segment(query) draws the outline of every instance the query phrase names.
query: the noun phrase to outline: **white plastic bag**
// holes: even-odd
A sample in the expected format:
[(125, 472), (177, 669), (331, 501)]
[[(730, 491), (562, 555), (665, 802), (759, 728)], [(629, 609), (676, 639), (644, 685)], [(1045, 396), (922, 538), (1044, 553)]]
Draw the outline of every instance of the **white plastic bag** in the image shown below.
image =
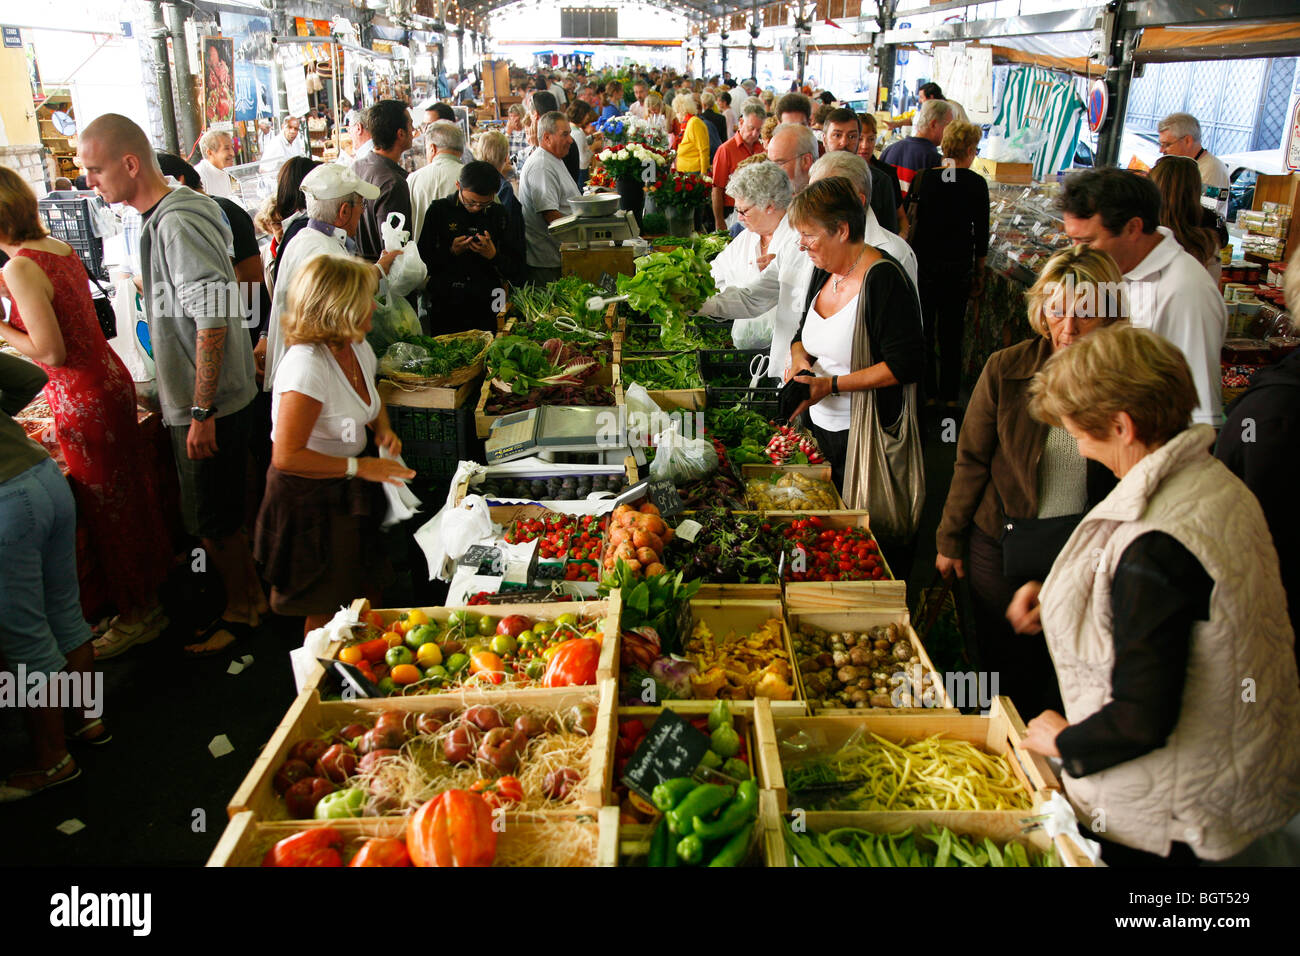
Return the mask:
[(154, 363), (141, 344), (137, 334), (137, 324), (146, 320), (137, 300), (139, 296), (133, 282), (127, 277), (117, 282), (112, 300), (116, 319), (116, 335), (108, 342), (120, 358), (135, 383), (151, 382), (156, 376)]
[(494, 536), (490, 509), (485, 499), (478, 495), (468, 495), (457, 508), (450, 503), (456, 487), (454, 483), (444, 507), (415, 533), (415, 539), (424, 553), (429, 564), (430, 579), (450, 581), (455, 571), (456, 562), (472, 545), (491, 542)]
[(403, 296), (424, 286), (427, 279), (427, 269), (409, 232), (405, 230), (405, 216), (393, 211), (381, 225), (381, 234), (385, 251), (400, 251), (401, 255), (394, 260), (387, 275), (388, 292), (393, 295)]
[(308, 633), (304, 638), (302, 646), (290, 651), (291, 664), (298, 691), (301, 692), (308, 681), (323, 669), (318, 659), (326, 657), (331, 643), (345, 640), (351, 636), (353, 627), (359, 622), (359, 614), (349, 606), (341, 608), (327, 624)]
[[(405, 484), (397, 485), (385, 481), (382, 485), (388, 510), (381, 526), (386, 528), (413, 517), (423, 503)], [(392, 459), (402, 466), (407, 466), (400, 455), (394, 456), (386, 448), (380, 447), (379, 452), (380, 459)]]
[(96, 197), (89, 200), (92, 221), (91, 225), (93, 234), (100, 238), (109, 238), (122, 233), (122, 226), (117, 216), (105, 201)]
[(736, 350), (747, 350), (766, 349), (770, 348), (773, 334), (773, 323), (771, 319), (765, 318), (738, 319), (733, 322), (732, 329), (732, 339)]
[(657, 448), (654, 460), (650, 465), (649, 471), (651, 479), (665, 479), (679, 485), (709, 475), (718, 469), (718, 456), (712, 442), (703, 438), (686, 439), (682, 437), (678, 423), (674, 421), (667, 430), (658, 435), (656, 441)]

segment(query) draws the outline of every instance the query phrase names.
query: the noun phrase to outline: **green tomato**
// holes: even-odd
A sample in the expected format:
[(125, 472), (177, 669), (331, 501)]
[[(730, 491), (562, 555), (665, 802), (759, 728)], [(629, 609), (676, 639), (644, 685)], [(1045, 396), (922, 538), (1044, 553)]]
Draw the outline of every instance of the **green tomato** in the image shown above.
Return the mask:
[(418, 650), (419, 647), (427, 643), (433, 642), (436, 637), (436, 630), (427, 625), (424, 625), (413, 628), (407, 632), (404, 639), (405, 645), (413, 650)]
[(453, 675), (458, 674), (468, 667), (470, 660), (468, 655), (464, 653), (454, 653), (446, 660), (444, 665), (448, 673)]
[(386, 696), (390, 696), (396, 693), (398, 689), (396, 684), (391, 677), (386, 676), (378, 681), (377, 688), (380, 693)]
[(516, 640), (518, 648), (526, 648), (535, 644), (539, 641), (533, 630), (525, 630), (519, 634)]
[(546, 666), (542, 660), (535, 659), (530, 661), (525, 669), (525, 673), (528, 678), (532, 680), (538, 680), (542, 678), (545, 672)]
[(578, 620), (576, 615), (567, 611), (566, 613), (559, 615), (555, 620), (556, 626), (575, 626)]
[(433, 665), (426, 669), (424, 673), (425, 678), (432, 680), (438, 683), (446, 680), (449, 676), (447, 668), (442, 665)]
[(451, 611), (447, 620), (448, 628), (451, 629), (465, 624), (470, 617), (470, 613), (460, 610)]
[(403, 645), (399, 645), (395, 647), (389, 648), (385, 655), (385, 661), (390, 669), (400, 665), (413, 663), (414, 659), (414, 655), (412, 651), (408, 646)]
[(532, 626), (531, 631), (534, 635), (544, 636), (553, 632), (556, 626), (554, 622), (543, 620), (536, 623)]
[(336, 819), (362, 816), (367, 798), (367, 791), (363, 788), (353, 787), (326, 794), (316, 805), (314, 812), (315, 819), (321, 820)]
[(516, 640), (507, 634), (495, 636), (492, 640), (490, 646), (492, 652), (500, 656), (513, 654), (517, 648)]
[(483, 615), (477, 619), (477, 633), (481, 636), (490, 636), (494, 634), (496, 629), (496, 622), (491, 616)]

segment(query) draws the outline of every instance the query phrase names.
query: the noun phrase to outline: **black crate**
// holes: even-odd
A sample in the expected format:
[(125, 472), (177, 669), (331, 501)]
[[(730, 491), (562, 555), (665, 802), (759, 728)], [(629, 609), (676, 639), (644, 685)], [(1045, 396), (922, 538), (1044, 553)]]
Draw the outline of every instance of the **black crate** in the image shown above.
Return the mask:
[(459, 462), (464, 459), (477, 459), (476, 436), (472, 408), (466, 405), (456, 409), (423, 408), (388, 404), (387, 410), (391, 426), (402, 442), (402, 458), (417, 474), (411, 485), (418, 495), (422, 489), (445, 488), (453, 477)]
[[(65, 242), (75, 250), (89, 275), (100, 279), (107, 278), (107, 272), (104, 266), (103, 240), (94, 235), (91, 207), (91, 203), (98, 201), (94, 196), (81, 195), (70, 198), (56, 198), (48, 197), (39, 201), (39, 211), (52, 236)], [(58, 196), (69, 196), (66, 190)]]
[(703, 349), (698, 351), (698, 358), (700, 373), (707, 386), (720, 376), (732, 377), (743, 376), (748, 384), (751, 364), (756, 356), (768, 354), (768, 349), (744, 350), (731, 349), (727, 350)]
[(779, 387), (760, 386), (755, 388), (710, 386), (706, 384), (706, 408), (730, 408), (739, 405), (771, 419), (776, 417), (779, 411)]

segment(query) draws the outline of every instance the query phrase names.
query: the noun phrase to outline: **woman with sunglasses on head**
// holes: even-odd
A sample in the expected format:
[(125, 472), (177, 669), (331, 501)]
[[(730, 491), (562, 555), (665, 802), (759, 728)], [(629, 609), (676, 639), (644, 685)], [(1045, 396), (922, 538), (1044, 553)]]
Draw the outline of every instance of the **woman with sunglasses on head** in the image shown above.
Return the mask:
[(418, 250), (429, 274), (424, 297), (434, 335), (477, 329), (497, 332), (497, 314), (505, 307), (505, 284), (521, 281), (524, 253), (511, 239), (504, 207), (496, 200), (501, 180), (500, 172), (490, 162), (474, 161), (461, 168), (456, 192), (430, 204), (418, 243)]

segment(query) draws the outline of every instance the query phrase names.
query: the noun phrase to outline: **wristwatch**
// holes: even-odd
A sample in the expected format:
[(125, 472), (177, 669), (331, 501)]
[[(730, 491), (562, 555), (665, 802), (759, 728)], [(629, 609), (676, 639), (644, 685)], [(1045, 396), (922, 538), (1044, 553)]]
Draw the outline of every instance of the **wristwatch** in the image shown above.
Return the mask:
[(833, 375), (831, 378), (831, 395), (840, 395), (838, 385), (838, 375)]
[(205, 408), (197, 405), (192, 407), (190, 412), (192, 420), (202, 422), (215, 416), (218, 410), (216, 406)]

